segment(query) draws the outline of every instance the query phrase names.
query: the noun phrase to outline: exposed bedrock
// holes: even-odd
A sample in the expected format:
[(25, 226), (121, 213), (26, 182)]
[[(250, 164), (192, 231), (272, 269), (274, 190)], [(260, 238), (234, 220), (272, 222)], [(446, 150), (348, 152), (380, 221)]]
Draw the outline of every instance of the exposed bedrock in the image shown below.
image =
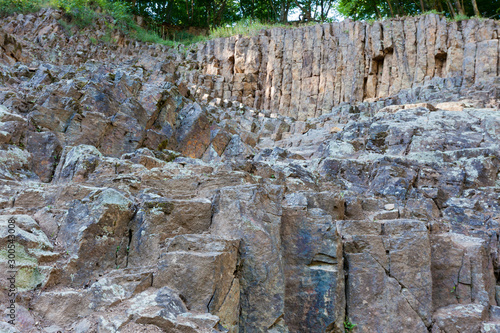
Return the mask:
[[(500, 332), (500, 81), (498, 77), (498, 21), (474, 19), (449, 23), (435, 15), (366, 24), (352, 21), (300, 28), (261, 31), (258, 36), (214, 40), (182, 52), (162, 46), (131, 41), (116, 31), (112, 35), (116, 43), (90, 42), (103, 36), (107, 22), (97, 21), (95, 27), (69, 36), (60, 23), (61, 12), (46, 8), (38, 13), (0, 19), (0, 314), (0, 332), (67, 332), (272, 333), (337, 332), (473, 333)], [(4, 312), (10, 301), (9, 249), (12, 218), (15, 222), (16, 276), (16, 325), (10, 325)]]
[(433, 84), (464, 91), (473, 85), (498, 80), (499, 64), (499, 22), (492, 20), (481, 21), (475, 19), (457, 22), (447, 22), (446, 18), (433, 14), (414, 18), (408, 17), (370, 24), (362, 22), (346, 21), (293, 29), (276, 28), (264, 31), (256, 37), (238, 36), (210, 41), (199, 45), (197, 54), (187, 55), (200, 64), (204, 75), (192, 80), (195, 85), (210, 86), (213, 97), (239, 101), (254, 109), (265, 109), (302, 120), (328, 113), (332, 107), (344, 103), (358, 102), (397, 95), (401, 91)]

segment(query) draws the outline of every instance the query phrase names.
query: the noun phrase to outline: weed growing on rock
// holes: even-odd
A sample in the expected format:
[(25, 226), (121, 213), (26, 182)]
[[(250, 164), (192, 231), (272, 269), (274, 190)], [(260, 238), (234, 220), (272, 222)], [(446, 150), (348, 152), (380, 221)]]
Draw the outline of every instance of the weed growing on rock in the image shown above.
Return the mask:
[(352, 331), (357, 325), (353, 323), (347, 318), (344, 322), (344, 328), (345, 328), (347, 332), (352, 332)]
[(470, 18), (466, 15), (461, 14), (457, 15), (451, 18), (447, 18), (447, 21), (450, 22), (457, 22), (469, 19)]

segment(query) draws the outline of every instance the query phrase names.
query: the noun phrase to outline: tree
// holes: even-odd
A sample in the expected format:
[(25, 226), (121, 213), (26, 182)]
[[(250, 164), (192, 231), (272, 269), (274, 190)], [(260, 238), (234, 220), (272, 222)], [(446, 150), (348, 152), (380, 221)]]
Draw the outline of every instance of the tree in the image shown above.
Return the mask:
[(309, 21), (324, 22), (326, 21), (331, 10), (333, 8), (334, 2), (333, 0), (293, 0), (293, 5), (301, 11), (301, 21), (307, 22)]
[(338, 0), (337, 8), (340, 13), (345, 16), (357, 20), (362, 20), (385, 17), (389, 17), (420, 14), (428, 10), (434, 10), (442, 13), (449, 18), (469, 16), (486, 17), (492, 18), (500, 16), (500, 0)]

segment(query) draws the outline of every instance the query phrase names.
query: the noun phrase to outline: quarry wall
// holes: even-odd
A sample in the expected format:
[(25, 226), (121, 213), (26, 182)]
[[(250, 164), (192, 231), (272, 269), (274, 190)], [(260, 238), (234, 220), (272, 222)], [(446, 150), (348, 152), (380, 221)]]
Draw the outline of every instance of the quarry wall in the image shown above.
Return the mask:
[(464, 89), (480, 82), (488, 82), (498, 76), (500, 66), (499, 59), (499, 37), (500, 25), (498, 21), (473, 19), (465, 21), (451, 22), (435, 14), (418, 17), (408, 17), (372, 23), (347, 21), (297, 28), (275, 28), (261, 32), (258, 36), (248, 37), (238, 36), (213, 40), (199, 46), (195, 58), (205, 75), (194, 80), (207, 86), (206, 79), (216, 98), (236, 100), (256, 109), (267, 109), (302, 120), (331, 112), (332, 107), (344, 102), (356, 102), (381, 98), (396, 94), (400, 91), (431, 84), (437, 77), (440, 84)]

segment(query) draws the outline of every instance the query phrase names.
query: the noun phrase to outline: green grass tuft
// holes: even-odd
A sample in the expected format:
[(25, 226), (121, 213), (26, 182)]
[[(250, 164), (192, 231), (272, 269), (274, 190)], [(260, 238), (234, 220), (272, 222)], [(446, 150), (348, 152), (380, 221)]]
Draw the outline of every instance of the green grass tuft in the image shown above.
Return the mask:
[(422, 15), (435, 14), (439, 15), (443, 15), (446, 13), (444, 12), (440, 12), (435, 9), (431, 9), (433, 10), (426, 11), (421, 14)]
[[(242, 20), (237, 22), (232, 25), (233, 26), (220, 27), (211, 30), (209, 36), (205, 39), (209, 39), (222, 38), (229, 37), (237, 35), (250, 36), (254, 36), (258, 35), (260, 31), (264, 29), (281, 28), (287, 28), (292, 29), (297, 27), (292, 25), (279, 23), (274, 24), (270, 24), (262, 23), (259, 20), (245, 19)], [(316, 22), (307, 22), (309, 23), (299, 25), (302, 27), (305, 26), (309, 26), (319, 24)]]
[(263, 29), (267, 29), (275, 27), (286, 27), (282, 24), (268, 25), (270, 24), (264, 24), (257, 20), (245, 19), (238, 22), (236, 22), (233, 26), (221, 27), (212, 30), (211, 29), (209, 39), (229, 37), (236, 35), (253, 36), (257, 35), (259, 31)]
[(448, 22), (457, 22), (469, 19), (470, 18), (466, 15), (459, 14), (454, 17), (450, 18), (447, 19)]

